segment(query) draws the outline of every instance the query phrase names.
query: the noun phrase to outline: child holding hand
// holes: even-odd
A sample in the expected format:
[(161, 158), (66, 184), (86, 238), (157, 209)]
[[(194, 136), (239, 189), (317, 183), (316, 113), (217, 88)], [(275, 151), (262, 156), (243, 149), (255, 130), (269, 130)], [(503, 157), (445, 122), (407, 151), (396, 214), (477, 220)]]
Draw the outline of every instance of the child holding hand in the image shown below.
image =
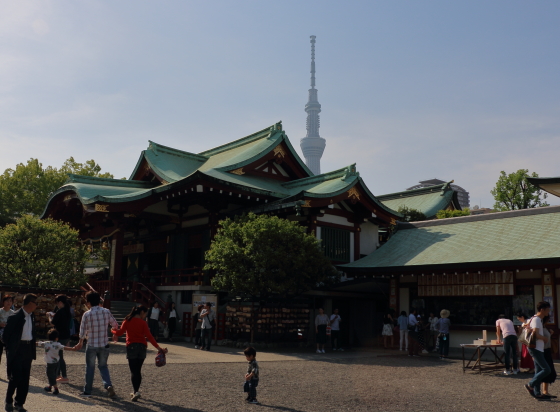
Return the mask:
[(57, 383), (57, 376), (60, 357), (59, 350), (68, 350), (75, 351), (76, 347), (65, 346), (58, 342), (59, 334), (55, 328), (48, 331), (48, 337), (49, 341), (43, 342), (37, 342), (37, 346), (43, 346), (45, 350), (44, 360), (47, 364), (46, 371), (49, 385), (43, 388), (45, 391), (50, 392), (52, 391), (55, 396), (59, 394)]

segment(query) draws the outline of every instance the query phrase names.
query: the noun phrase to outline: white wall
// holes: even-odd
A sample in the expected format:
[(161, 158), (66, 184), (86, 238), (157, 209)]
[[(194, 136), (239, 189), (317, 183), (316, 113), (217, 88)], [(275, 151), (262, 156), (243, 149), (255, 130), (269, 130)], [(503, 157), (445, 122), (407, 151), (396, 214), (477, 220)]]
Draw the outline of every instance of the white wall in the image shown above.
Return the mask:
[(377, 249), (378, 245), (378, 226), (368, 221), (363, 223), (360, 227), (361, 228), (360, 237), (360, 255), (368, 255)]

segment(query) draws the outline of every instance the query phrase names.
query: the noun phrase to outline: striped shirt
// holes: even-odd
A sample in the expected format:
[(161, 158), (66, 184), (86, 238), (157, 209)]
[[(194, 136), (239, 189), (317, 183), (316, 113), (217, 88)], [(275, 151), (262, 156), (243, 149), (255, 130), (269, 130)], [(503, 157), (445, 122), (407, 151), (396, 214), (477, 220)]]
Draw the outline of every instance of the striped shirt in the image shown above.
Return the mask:
[(98, 306), (94, 306), (89, 311), (85, 312), (82, 318), (79, 335), (80, 339), (88, 338), (88, 346), (95, 347), (104, 347), (108, 345), (108, 325), (111, 325), (114, 329), (118, 329), (118, 324), (109, 310)]

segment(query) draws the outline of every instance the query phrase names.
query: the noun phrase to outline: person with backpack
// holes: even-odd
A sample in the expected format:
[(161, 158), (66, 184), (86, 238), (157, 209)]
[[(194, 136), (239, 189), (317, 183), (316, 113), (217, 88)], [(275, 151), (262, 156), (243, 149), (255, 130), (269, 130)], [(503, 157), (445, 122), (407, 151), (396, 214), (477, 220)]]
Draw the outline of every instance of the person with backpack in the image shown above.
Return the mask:
[(126, 333), (126, 346), (127, 358), (131, 375), (131, 380), (133, 388), (133, 393), (131, 393), (131, 401), (136, 402), (141, 396), (139, 390), (142, 380), (141, 370), (146, 357), (147, 347), (147, 340), (160, 352), (167, 353), (168, 349), (162, 349), (157, 342), (151, 333), (145, 320), (149, 310), (144, 306), (140, 305), (133, 308), (123, 322), (120, 329), (112, 329), (111, 331), (114, 335), (112, 340), (117, 341), (118, 337)]
[(212, 340), (212, 333), (214, 329), (215, 325), (215, 314), (212, 310), (212, 306), (210, 302), (206, 302), (205, 307), (202, 311), (200, 315), (200, 319), (202, 320), (201, 331), (202, 342), (201, 350), (205, 350), (210, 351), (211, 344)]
[[(67, 295), (59, 295), (54, 298), (58, 309), (52, 316), (51, 322), (58, 334), (58, 342), (63, 346), (67, 346), (70, 340), (70, 323), (72, 319)], [(69, 381), (67, 377), (67, 367), (64, 358), (64, 351), (62, 348), (59, 352), (59, 359), (57, 363), (58, 367), (57, 374), (57, 383), (68, 383)]]
[(536, 337), (536, 343), (534, 348), (530, 347), (528, 348), (529, 352), (533, 358), (535, 366), (535, 376), (524, 386), (530, 395), (538, 399), (548, 399), (548, 396), (542, 395), (541, 390), (541, 384), (546, 377), (551, 373), (551, 369), (546, 360), (544, 354), (544, 346), (549, 340), (544, 334), (543, 319), (549, 315), (551, 307), (550, 303), (544, 301), (537, 303), (537, 309), (538, 313), (530, 319), (529, 324), (525, 327), (531, 330)]

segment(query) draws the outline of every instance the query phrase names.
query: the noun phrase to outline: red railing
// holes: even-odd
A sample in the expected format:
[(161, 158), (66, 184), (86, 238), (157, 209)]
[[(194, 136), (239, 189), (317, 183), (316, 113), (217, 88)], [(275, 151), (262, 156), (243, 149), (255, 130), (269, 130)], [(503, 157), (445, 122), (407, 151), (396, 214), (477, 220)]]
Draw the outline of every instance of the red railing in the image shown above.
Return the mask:
[(193, 268), (177, 269), (153, 271), (144, 271), (142, 274), (142, 280), (144, 283), (151, 284), (171, 286), (176, 285), (202, 285), (204, 277), (202, 272), (202, 268), (198, 267)]

